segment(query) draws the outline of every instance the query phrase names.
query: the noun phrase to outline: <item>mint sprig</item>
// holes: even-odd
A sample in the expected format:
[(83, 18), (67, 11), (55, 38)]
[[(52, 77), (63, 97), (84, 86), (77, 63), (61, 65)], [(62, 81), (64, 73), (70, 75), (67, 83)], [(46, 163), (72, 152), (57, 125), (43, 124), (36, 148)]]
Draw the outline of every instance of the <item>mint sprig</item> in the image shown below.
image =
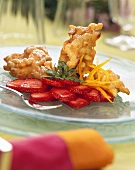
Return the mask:
[(79, 82), (81, 82), (83, 81), (79, 79), (79, 74), (77, 73), (75, 68), (73, 68), (69, 69), (67, 65), (64, 61), (60, 61), (59, 59), (57, 67), (54, 67), (54, 70), (49, 69), (44, 71), (46, 72), (45, 73), (48, 75), (44, 77), (52, 79), (54, 78), (61, 79), (76, 81)]

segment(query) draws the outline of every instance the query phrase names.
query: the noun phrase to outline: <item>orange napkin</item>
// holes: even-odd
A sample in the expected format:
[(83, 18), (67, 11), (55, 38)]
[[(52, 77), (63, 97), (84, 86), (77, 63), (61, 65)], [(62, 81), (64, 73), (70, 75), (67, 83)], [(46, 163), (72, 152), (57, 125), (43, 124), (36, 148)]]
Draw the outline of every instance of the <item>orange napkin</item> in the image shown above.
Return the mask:
[(12, 153), (10, 170), (92, 170), (99, 169), (106, 166), (111, 163), (112, 163), (114, 156), (113, 150), (111, 149), (110, 145), (106, 143), (100, 134), (96, 131), (92, 129), (77, 129), (79, 130), (58, 131), (60, 132), (52, 133), (36, 137), (32, 137), (21, 140), (11, 141), (10, 142), (13, 148)]

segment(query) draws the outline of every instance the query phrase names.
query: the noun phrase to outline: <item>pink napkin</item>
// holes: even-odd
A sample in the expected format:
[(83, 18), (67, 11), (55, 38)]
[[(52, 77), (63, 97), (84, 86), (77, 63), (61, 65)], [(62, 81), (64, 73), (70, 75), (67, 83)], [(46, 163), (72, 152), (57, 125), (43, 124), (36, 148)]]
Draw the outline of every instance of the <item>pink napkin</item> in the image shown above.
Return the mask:
[(72, 170), (73, 168), (69, 158), (68, 151), (66, 145), (60, 137), (55, 134), (50, 134), (52, 135), (46, 135), (38, 137), (32, 138), (27, 139), (19, 141), (15, 141), (11, 142), (13, 146), (13, 158), (12, 163), (11, 170)]
[[(8, 170), (97, 170), (110, 164), (111, 164), (114, 158), (114, 154), (112, 149), (108, 143), (106, 143), (102, 136), (96, 131), (92, 129), (79, 129), (77, 130), (73, 130), (61, 131), (34, 137), (30, 137), (25, 139), (20, 140), (10, 141), (10, 143), (12, 146), (12, 151), (8, 153), (9, 155), (6, 163), (9, 164)], [(2, 161), (3, 155), (1, 151), (0, 158)], [(3, 169), (6, 170), (8, 169)]]

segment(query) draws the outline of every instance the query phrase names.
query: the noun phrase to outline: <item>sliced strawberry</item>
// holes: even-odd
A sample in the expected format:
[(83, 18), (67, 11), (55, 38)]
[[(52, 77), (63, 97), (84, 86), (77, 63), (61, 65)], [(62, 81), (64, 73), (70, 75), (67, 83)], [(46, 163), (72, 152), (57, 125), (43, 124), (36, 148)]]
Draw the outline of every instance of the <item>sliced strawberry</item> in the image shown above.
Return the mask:
[(20, 91), (21, 84), (25, 81), (22, 79), (16, 79), (14, 80), (8, 81), (6, 84), (7, 87), (14, 89), (18, 91)]
[(91, 89), (91, 91), (90, 92), (85, 94), (84, 97), (90, 101), (91, 102), (100, 102), (100, 92), (99, 91), (95, 89)]
[(21, 91), (24, 92), (42, 92), (47, 90), (48, 89), (48, 85), (43, 84), (41, 80), (33, 78), (28, 78), (26, 79), (25, 79), (23, 83), (21, 85)]
[(46, 102), (55, 101), (56, 99), (52, 96), (50, 91), (46, 91), (48, 92), (40, 92), (38, 93), (34, 92), (36, 93), (31, 93), (30, 96), (30, 101), (42, 102)]
[(64, 80), (60, 80), (61, 83), (65, 85), (69, 85), (74, 86), (80, 85), (80, 82), (79, 82), (72, 80), (62, 79)]
[(59, 87), (63, 87), (64, 85), (58, 80), (60, 79), (52, 79), (46, 78), (42, 78), (43, 85), (44, 84), (46, 84), (52, 86)]
[[(105, 97), (102, 93), (100, 97), (100, 102), (108, 102), (110, 101), (106, 98)], [(112, 95), (108, 94), (107, 94), (110, 100), (113, 101), (114, 101), (114, 97)]]
[(86, 85), (79, 85), (77, 86), (70, 86), (68, 87), (70, 91), (75, 92), (73, 93), (83, 94), (87, 93), (91, 91), (91, 87)]
[(66, 103), (67, 105), (73, 108), (81, 108), (85, 106), (89, 105), (90, 102), (87, 100), (83, 98), (77, 97), (77, 98)]
[(57, 99), (63, 102), (67, 102), (76, 98), (76, 95), (72, 92), (66, 89), (62, 88), (55, 88), (54, 86), (51, 90), (52, 96)]

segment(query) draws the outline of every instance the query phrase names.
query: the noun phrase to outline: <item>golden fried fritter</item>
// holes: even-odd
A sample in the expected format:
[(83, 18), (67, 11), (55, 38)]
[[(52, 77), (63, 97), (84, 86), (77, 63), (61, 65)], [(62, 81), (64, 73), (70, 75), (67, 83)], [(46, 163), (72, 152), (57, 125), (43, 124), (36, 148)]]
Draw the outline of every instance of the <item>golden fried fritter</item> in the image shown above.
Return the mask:
[(76, 26), (70, 25), (69, 28), (69, 33), (70, 39), (64, 42), (63, 47), (61, 51), (59, 60), (66, 62), (69, 68), (75, 68), (77, 65), (82, 55), (84, 56), (83, 59), (82, 66), (83, 68), (87, 65), (85, 64), (89, 64), (93, 63), (94, 57), (96, 53), (97, 52), (93, 49), (96, 45), (96, 40), (100, 38), (101, 33), (96, 31), (98, 31), (101, 30), (103, 25), (101, 23), (97, 24), (92, 23), (87, 27)]
[[(101, 88), (103, 89), (113, 96), (113, 97), (117, 97), (118, 92), (122, 92), (128, 94), (129, 96), (130, 92), (129, 89), (125, 87), (124, 83), (120, 80), (120, 76), (116, 74), (111, 70), (109, 69), (107, 70), (101, 69), (100, 72), (96, 72), (94, 76), (94, 80), (99, 80), (97, 81), (101, 82)], [(105, 74), (106, 73), (108, 74)]]
[(120, 76), (116, 74), (112, 71), (111, 70), (107, 70), (107, 71), (109, 74), (109, 78), (110, 84), (108, 84), (108, 85), (103, 87), (103, 89), (107, 91), (115, 97), (116, 97), (118, 92), (122, 92), (128, 94), (129, 96), (130, 92), (129, 89), (125, 87), (124, 83), (120, 80)]
[(16, 53), (6, 56), (4, 59), (6, 63), (7, 64), (3, 66), (4, 70), (9, 71), (9, 72), (11, 76), (23, 79), (28, 78), (34, 78), (41, 79), (43, 75), (46, 75), (45, 72), (46, 69), (52, 69), (52, 59), (49, 55), (47, 51), (45, 46), (29, 46), (31, 47), (27, 47), (24, 51), (24, 53), (20, 54)]

